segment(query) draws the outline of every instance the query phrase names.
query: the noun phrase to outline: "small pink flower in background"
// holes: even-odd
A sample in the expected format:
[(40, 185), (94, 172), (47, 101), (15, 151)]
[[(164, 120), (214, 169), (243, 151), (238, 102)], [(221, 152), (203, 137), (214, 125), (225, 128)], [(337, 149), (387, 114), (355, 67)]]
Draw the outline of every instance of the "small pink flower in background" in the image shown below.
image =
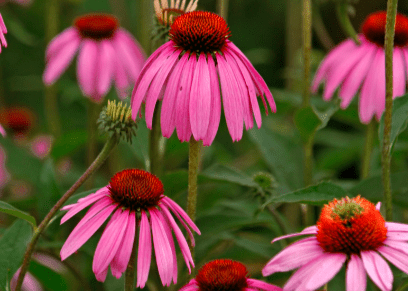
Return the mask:
[(1, 124), (0, 125), (0, 134), (4, 137), (7, 135), (5, 130)]
[(14, 2), (20, 5), (25, 6), (29, 6), (27, 5), (31, 4), (32, 0), (8, 0), (10, 1), (4, 0), (0, 0), (0, 5), (3, 5), (7, 3), (8, 2)]
[[(173, 216), (174, 214), (183, 225), (194, 243), (193, 236), (189, 227), (199, 234), (201, 233), (193, 222), (179, 205), (164, 195), (163, 185), (157, 177), (145, 171), (136, 169), (126, 169), (113, 176), (108, 185), (94, 193), (78, 200), (76, 204), (65, 206), (62, 210), (69, 210), (61, 220), (61, 224), (88, 206), (94, 204), (70, 234), (61, 250), (61, 259), (64, 260), (79, 249), (100, 227), (111, 214), (112, 215), (100, 239), (95, 252), (92, 269), (98, 281), (105, 281), (109, 266), (114, 277), (119, 278), (126, 269), (132, 250), (135, 235), (136, 223), (139, 228), (139, 239), (137, 259), (137, 287), (143, 288), (147, 280), (151, 262), (152, 242), (152, 237), (159, 274), (163, 285), (168, 287), (172, 282), (177, 283), (177, 261), (172, 231), (175, 235), (183, 256), (190, 273), (194, 263), (187, 242)], [(135, 222), (138, 215), (141, 217), (140, 221)]]
[[(229, 40), (230, 32), (225, 20), (212, 12), (193, 11), (179, 16), (174, 21), (169, 32), (170, 40), (155, 51), (146, 62), (133, 90), (131, 103), (132, 109), (132, 119), (136, 118), (143, 101), (145, 105), (145, 116), (148, 129), (152, 127), (152, 120), (157, 100), (162, 98), (161, 119), (161, 125), (162, 135), (169, 138), (176, 128), (178, 138), (182, 141), (189, 141), (192, 134), (195, 140), (202, 140), (204, 145), (211, 145), (217, 132), (221, 115), (221, 95), (227, 126), (233, 141), (238, 141), (242, 138), (244, 122), (247, 130), (254, 126), (253, 115), (259, 128), (261, 124), (261, 113), (258, 103), (257, 96), (261, 97), (267, 112), (265, 95), (273, 112), (277, 111), (276, 106), (271, 94), (265, 82), (242, 52)], [(221, 84), (221, 94), (219, 88)]]
[(0, 14), (0, 54), (2, 50), (1, 46), (7, 47), (7, 42), (4, 35), (7, 34), (7, 29), (3, 20), (1, 13)]
[(351, 199), (347, 197), (340, 200), (335, 200), (324, 206), (316, 226), (308, 227), (299, 233), (287, 235), (274, 239), (273, 242), (286, 238), (302, 235), (314, 235), (292, 244), (279, 253), (268, 262), (262, 272), (265, 277), (276, 272), (285, 272), (299, 268), (292, 276), (284, 287), (284, 291), (311, 291), (319, 288), (332, 279), (340, 270), (343, 264), (346, 264), (346, 291), (366, 291), (366, 273), (382, 291), (392, 291), (393, 275), (390, 268), (383, 257), (387, 259), (399, 269), (408, 274), (408, 224), (385, 222), (379, 210), (380, 202), (376, 206), (367, 200), (359, 196)]
[(51, 150), (52, 143), (53, 141), (53, 137), (49, 135), (37, 135), (30, 143), (30, 147), (31, 151), (37, 158), (42, 159), (43, 159), (48, 156)]
[(281, 291), (282, 289), (276, 286), (254, 279), (249, 278), (247, 269), (242, 263), (226, 259), (217, 259), (206, 264), (198, 271), (197, 276), (178, 291), (208, 291), (223, 290), (246, 291), (256, 291), (260, 290), (271, 291)]
[(95, 102), (100, 103), (108, 92), (112, 81), (114, 81), (119, 97), (123, 99), (127, 96), (127, 91), (135, 82), (145, 61), (145, 56), (140, 46), (130, 33), (119, 27), (118, 21), (113, 15), (103, 14), (89, 14), (77, 18), (74, 22), (74, 26), (65, 30), (51, 41), (46, 50), (46, 67), (43, 76), (44, 83), (47, 85), (53, 84), (68, 67), (78, 50), (79, 52), (77, 63), (77, 76), (79, 85), (84, 95), (90, 98)]
[[(42, 285), (40, 283), (30, 272), (27, 272), (24, 278), (23, 283), (21, 289), (23, 291), (43, 291)], [(16, 273), (14, 275), (10, 283), (10, 287), (11, 291), (15, 291), (17, 283), (18, 276), (20, 272), (19, 268)]]
[(195, 11), (197, 7), (198, 0), (192, 0), (186, 5), (186, 0), (181, 1), (179, 0), (178, 1), (170, 0), (170, 4), (168, 0), (154, 0), (154, 8), (157, 19), (160, 23), (165, 26), (169, 26), (173, 23), (175, 18), (180, 15), (189, 12)]
[[(368, 124), (374, 116), (379, 120), (385, 108), (385, 61), (384, 40), (385, 34), (386, 12), (377, 12), (368, 16), (362, 27), (362, 34), (358, 34), (362, 45), (356, 45), (353, 40), (349, 39), (341, 43), (327, 55), (318, 69), (312, 85), (312, 91), (316, 93), (320, 83), (325, 82), (325, 87), (323, 93), (324, 100), (330, 100), (337, 88), (340, 88), (338, 95), (341, 100), (341, 108), (346, 109), (358, 91), (360, 92), (359, 107), (359, 116), (362, 123)], [(404, 95), (406, 91), (406, 82), (408, 71), (408, 18), (402, 14), (398, 14), (396, 20), (396, 26), (394, 43), (393, 64), (394, 85), (393, 98)]]

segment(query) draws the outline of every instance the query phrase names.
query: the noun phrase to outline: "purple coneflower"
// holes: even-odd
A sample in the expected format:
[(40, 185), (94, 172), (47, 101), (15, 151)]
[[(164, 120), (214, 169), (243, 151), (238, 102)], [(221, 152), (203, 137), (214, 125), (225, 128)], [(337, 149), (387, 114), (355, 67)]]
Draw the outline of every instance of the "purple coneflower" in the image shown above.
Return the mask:
[[(327, 55), (318, 69), (312, 85), (312, 91), (316, 93), (321, 82), (325, 81), (325, 86), (323, 94), (324, 100), (330, 100), (338, 87), (341, 87), (338, 94), (341, 100), (341, 108), (345, 109), (350, 103), (360, 87), (359, 116), (362, 123), (368, 124), (374, 116), (379, 120), (385, 108), (385, 61), (384, 40), (385, 34), (386, 12), (377, 12), (368, 16), (362, 27), (362, 33), (358, 36), (362, 44), (357, 46), (352, 39), (348, 39), (340, 44)], [(402, 96), (406, 91), (406, 82), (408, 70), (408, 18), (402, 14), (398, 14), (396, 20), (395, 35), (394, 42), (395, 46), (393, 56), (393, 97)]]
[(7, 47), (7, 42), (4, 35), (7, 33), (7, 29), (3, 20), (1, 13), (0, 14), (0, 54), (2, 50), (2, 46)]
[(46, 56), (46, 66), (43, 77), (44, 83), (48, 85), (53, 84), (68, 67), (77, 51), (79, 50), (79, 54), (77, 64), (77, 76), (80, 88), (85, 96), (89, 97), (95, 102), (100, 103), (109, 90), (112, 80), (114, 80), (120, 98), (125, 98), (127, 94), (127, 89), (134, 84), (139, 74), (144, 62), (145, 58), (144, 54), (140, 46), (130, 33), (119, 27), (118, 21), (113, 15), (103, 14), (87, 14), (79, 17), (75, 19), (73, 27), (67, 29), (53, 39), (47, 47)]
[(335, 200), (324, 206), (316, 226), (308, 227), (299, 233), (282, 236), (273, 240), (273, 242), (290, 237), (302, 235), (313, 235), (313, 236), (299, 241), (289, 246), (275, 256), (267, 263), (262, 272), (265, 277), (276, 272), (284, 272), (294, 269), (299, 268), (284, 286), (284, 290), (291, 291), (315, 290), (330, 281), (339, 271), (344, 263), (346, 264), (346, 291), (366, 291), (366, 273), (381, 290), (388, 291), (392, 289), (393, 275), (390, 268), (383, 257), (388, 260), (403, 272), (408, 273), (408, 243), (408, 225), (394, 222), (386, 222), (379, 211), (380, 203), (376, 206), (364, 198), (358, 196), (351, 199), (347, 197), (340, 200)]
[(197, 276), (178, 291), (204, 291), (223, 290), (246, 291), (256, 291), (260, 290), (271, 291), (278, 291), (283, 290), (276, 286), (254, 279), (248, 278), (248, 271), (243, 263), (226, 259), (217, 259), (207, 263), (199, 270)]
[(144, 288), (150, 268), (152, 247), (151, 240), (152, 236), (158, 270), (163, 286), (169, 286), (172, 282), (177, 283), (177, 264), (175, 248), (172, 232), (173, 231), (178, 243), (190, 273), (194, 263), (187, 242), (173, 216), (174, 214), (183, 225), (194, 243), (193, 236), (189, 227), (199, 234), (199, 230), (181, 207), (169, 198), (163, 195), (163, 185), (157, 177), (145, 171), (136, 169), (126, 169), (114, 175), (107, 186), (88, 196), (80, 199), (76, 204), (65, 206), (64, 210), (69, 210), (61, 220), (61, 224), (89, 205), (94, 204), (68, 237), (61, 250), (61, 259), (64, 260), (78, 249), (95, 233), (112, 213), (112, 216), (108, 223), (96, 248), (93, 263), (93, 270), (98, 281), (105, 281), (109, 265), (113, 276), (119, 278), (126, 269), (129, 261), (135, 236), (136, 223), (139, 228), (139, 242), (137, 260), (137, 287)]
[(182, 142), (190, 140), (192, 134), (195, 140), (202, 140), (204, 145), (210, 145), (214, 139), (218, 129), (221, 113), (221, 102), (220, 85), (221, 87), (222, 99), (227, 126), (233, 141), (237, 141), (242, 138), (244, 121), (246, 129), (253, 128), (253, 115), (258, 126), (261, 127), (261, 114), (256, 96), (261, 96), (266, 110), (265, 95), (273, 112), (277, 110), (272, 96), (265, 82), (242, 52), (229, 40), (230, 32), (225, 20), (221, 17), (211, 12), (194, 11), (178, 16), (174, 21), (169, 32), (170, 40), (155, 51), (149, 58), (144, 66), (133, 91), (131, 103), (132, 109), (132, 118), (135, 119), (141, 107), (142, 102), (146, 102), (145, 111), (147, 127), (152, 128), (152, 122), (155, 106), (158, 99), (162, 99), (161, 120), (161, 128), (163, 136), (170, 137), (176, 127), (178, 137)]

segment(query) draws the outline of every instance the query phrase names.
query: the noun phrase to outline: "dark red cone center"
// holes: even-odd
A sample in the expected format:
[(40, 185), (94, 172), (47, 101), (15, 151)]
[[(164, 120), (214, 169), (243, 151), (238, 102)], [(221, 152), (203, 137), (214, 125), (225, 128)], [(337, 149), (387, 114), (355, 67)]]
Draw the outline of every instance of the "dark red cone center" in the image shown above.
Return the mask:
[(118, 28), (119, 24), (118, 20), (113, 15), (105, 14), (89, 14), (87, 15), (81, 16), (75, 19), (74, 25), (79, 31), (83, 37), (98, 40), (104, 39), (112, 37), (117, 28)]
[(211, 52), (219, 50), (225, 45), (226, 41), (230, 37), (230, 32), (226, 22), (223, 18), (214, 13), (199, 11), (188, 12), (177, 17), (171, 27), (169, 32), (170, 38), (178, 46), (186, 51), (203, 52)]
[(33, 113), (29, 110), (25, 108), (21, 107), (14, 107), (6, 109), (0, 111), (0, 123), (11, 129), (15, 134), (24, 134), (28, 132), (32, 128), (34, 120)]
[[(362, 27), (362, 31), (366, 38), (370, 41), (380, 46), (384, 46), (385, 33), (386, 17), (386, 11), (381, 11), (370, 14), (366, 19)], [(396, 21), (394, 43), (394, 45), (398, 47), (403, 47), (408, 45), (408, 18), (401, 14), (397, 14)]]
[(217, 259), (206, 264), (199, 270), (196, 279), (199, 287), (199, 291), (241, 291), (248, 287), (247, 282), (247, 274), (248, 272), (246, 268), (242, 263), (226, 259)]
[(108, 186), (112, 199), (121, 205), (121, 206), (135, 210), (139, 208), (145, 209), (149, 207), (157, 205), (164, 192), (163, 185), (161, 181), (157, 177), (150, 173), (139, 169), (126, 169), (114, 175), (111, 179)]
[(326, 252), (352, 254), (358, 254), (362, 251), (375, 250), (379, 247), (382, 246), (387, 234), (387, 229), (385, 226), (385, 221), (381, 214), (372, 203), (365, 199), (358, 196), (351, 199), (347, 197), (340, 200), (335, 200), (324, 206), (317, 224), (318, 230), (316, 237), (320, 245)]

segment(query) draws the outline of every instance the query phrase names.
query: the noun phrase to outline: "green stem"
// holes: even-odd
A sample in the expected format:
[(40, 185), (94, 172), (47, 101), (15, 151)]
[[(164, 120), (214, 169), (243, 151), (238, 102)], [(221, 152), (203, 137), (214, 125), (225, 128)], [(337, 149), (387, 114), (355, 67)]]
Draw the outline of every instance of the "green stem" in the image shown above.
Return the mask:
[(138, 244), (138, 220), (136, 217), (135, 234), (134, 242), (130, 258), (125, 274), (125, 283), (124, 290), (127, 291), (133, 291), (135, 288), (135, 284), (136, 256), (136, 252)]
[[(87, 125), (88, 141), (87, 145), (86, 166), (90, 165), (95, 158), (97, 149), (97, 121), (99, 114), (101, 110), (101, 106), (90, 101), (88, 105), (87, 121)], [(86, 182), (85, 187), (87, 190), (92, 189), (94, 182), (94, 177), (92, 177)]]
[(336, 9), (338, 19), (343, 29), (347, 36), (351, 37), (358, 46), (360, 44), (360, 40), (358, 39), (358, 35), (353, 26), (351, 23), (348, 12), (348, 6), (349, 4), (345, 2), (342, 2), (337, 4)]
[(395, 29), (398, 0), (388, 0), (387, 5), (387, 14), (385, 36), (385, 62), (386, 84), (385, 112), (384, 121), (383, 147), (382, 148), (382, 177), (384, 189), (384, 194), (386, 210), (386, 221), (392, 221), (392, 204), (391, 181), (390, 175), (391, 157), (391, 143), (390, 139), (392, 120), (392, 113), (393, 81), (393, 53)]
[(362, 164), (361, 173), (361, 178), (364, 179), (368, 177), (369, 175), (371, 158), (373, 147), (374, 140), (376, 132), (376, 123), (373, 119), (367, 126), (366, 131), (365, 143), (364, 148)]
[[(61, 124), (58, 113), (57, 94), (57, 89), (55, 84), (45, 88), (45, 98), (44, 102), (46, 119), (47, 119), (47, 124), (51, 134), (55, 137), (60, 136), (61, 132)], [(45, 36), (47, 43), (51, 41), (58, 33), (59, 21), (59, 0), (46, 0), (46, 10), (45, 8), (46, 16), (46, 27)]]
[(162, 170), (162, 160), (164, 151), (161, 147), (161, 143), (160, 138), (161, 140), (160, 120), (161, 101), (156, 105), (157, 107), (154, 112), (152, 124), (152, 129), (149, 134), (149, 141), (150, 139), (149, 146), (150, 168), (150, 172), (155, 175), (160, 177)]
[(89, 167), (84, 173), (74, 184), (61, 198), (53, 207), (43, 220), (35, 231), (27, 248), (18, 278), (16, 287), (15, 291), (20, 291), (22, 286), (23, 280), (28, 268), (31, 258), (33, 252), (36, 244), (41, 234), (46, 228), (54, 216), (59, 210), (63, 205), (82, 184), (101, 166), (117, 143), (116, 135), (113, 135), (106, 143), (102, 150), (97, 157)]
[(217, 14), (223, 18), (224, 18), (225, 21), (227, 21), (228, 11), (228, 7), (229, 1), (227, 0), (217, 0)]
[(139, 0), (139, 17), (140, 21), (137, 27), (139, 28), (138, 33), (140, 42), (145, 51), (147, 55), (150, 55), (152, 50), (151, 32), (153, 28), (153, 17), (154, 13), (153, 8), (153, 1), (149, 0)]
[[(196, 214), (197, 190), (197, 182), (198, 170), (200, 161), (201, 153), (202, 141), (197, 141), (192, 137), (189, 144), (189, 153), (188, 186), (187, 209), (187, 213), (190, 218), (195, 222)], [(191, 250), (193, 253), (191, 243), (190, 246)]]
[(310, 85), (309, 83), (311, 67), (311, 50), (312, 28), (312, 23), (311, 18), (312, 20), (311, 0), (303, 0), (302, 19), (302, 32), (303, 38), (302, 37), (303, 56), (303, 64), (304, 68), (303, 73), (303, 101), (302, 106), (305, 107), (309, 106), (310, 102)]
[(318, 39), (326, 51), (330, 51), (335, 45), (333, 40), (330, 35), (324, 24), (318, 5), (314, 5), (312, 11), (313, 16), (312, 23), (314, 32), (315, 32)]

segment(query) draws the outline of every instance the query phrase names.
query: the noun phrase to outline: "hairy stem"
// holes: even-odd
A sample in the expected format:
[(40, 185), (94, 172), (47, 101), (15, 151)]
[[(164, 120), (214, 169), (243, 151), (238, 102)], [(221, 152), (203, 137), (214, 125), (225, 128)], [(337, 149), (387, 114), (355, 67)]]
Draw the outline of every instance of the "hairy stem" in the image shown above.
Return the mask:
[(374, 140), (376, 132), (376, 123), (373, 119), (367, 126), (366, 131), (365, 142), (363, 156), (361, 172), (361, 178), (364, 179), (368, 177), (369, 175), (371, 158), (372, 154)]
[(311, 65), (311, 53), (312, 23), (312, 19), (311, 0), (303, 0), (302, 21), (302, 31), (303, 39), (302, 37), (303, 57), (303, 101), (302, 106), (305, 107), (309, 106), (310, 102), (310, 84), (309, 84)]
[(161, 141), (162, 137), (160, 127), (160, 121), (161, 101), (155, 106), (157, 107), (154, 112), (152, 124), (152, 129), (149, 134), (149, 148), (150, 168), (150, 172), (155, 175), (160, 177), (163, 167), (163, 157), (164, 149), (160, 147), (165, 145)]
[(225, 21), (227, 21), (228, 11), (228, 7), (229, 1), (227, 0), (217, 0), (217, 14), (223, 18), (224, 18)]
[[(92, 102), (89, 102), (87, 117), (88, 118), (87, 123), (88, 142), (87, 145), (86, 166), (90, 165), (95, 158), (97, 149), (97, 121), (101, 107), (101, 106)], [(85, 188), (88, 190), (92, 188), (94, 183), (94, 178), (92, 177), (85, 183)]]
[(25, 275), (28, 269), (32, 254), (34, 250), (36, 244), (41, 234), (46, 228), (54, 216), (59, 210), (63, 205), (82, 184), (101, 166), (117, 143), (117, 139), (114, 134), (107, 142), (100, 153), (94, 161), (84, 173), (64, 195), (60, 199), (53, 207), (50, 211), (45, 217), (36, 230), (35, 230), (30, 242), (27, 247), (20, 273), (19, 274), (15, 291), (20, 291), (23, 281)]
[(386, 84), (385, 112), (384, 121), (383, 147), (382, 148), (382, 177), (384, 189), (384, 194), (386, 210), (386, 221), (392, 221), (392, 204), (391, 181), (390, 175), (391, 157), (391, 143), (390, 139), (392, 120), (392, 114), (393, 80), (393, 55), (394, 41), (396, 17), (398, 0), (388, 0), (387, 5), (387, 13), (385, 37), (385, 62)]

